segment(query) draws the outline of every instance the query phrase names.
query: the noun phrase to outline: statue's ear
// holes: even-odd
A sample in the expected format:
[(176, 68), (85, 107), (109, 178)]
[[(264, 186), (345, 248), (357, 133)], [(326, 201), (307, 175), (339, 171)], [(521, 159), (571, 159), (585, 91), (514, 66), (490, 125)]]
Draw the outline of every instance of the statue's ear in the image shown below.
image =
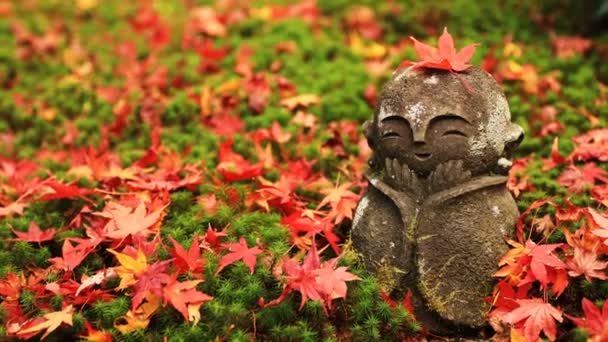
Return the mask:
[(372, 122), (369, 120), (368, 120), (364, 122), (362, 127), (364, 135), (366, 138), (369, 146), (373, 149), (373, 135)]
[(513, 154), (524, 138), (524, 132), (522, 128), (518, 125), (514, 123), (511, 123), (508, 130), (507, 134), (507, 138), (505, 142), (505, 155), (509, 160)]

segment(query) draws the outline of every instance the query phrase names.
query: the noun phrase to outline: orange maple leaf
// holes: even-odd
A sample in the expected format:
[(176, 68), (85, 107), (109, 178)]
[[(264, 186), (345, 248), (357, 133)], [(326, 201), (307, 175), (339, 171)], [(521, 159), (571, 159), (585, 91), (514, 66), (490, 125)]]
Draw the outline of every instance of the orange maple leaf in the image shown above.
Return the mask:
[(330, 205), (332, 209), (328, 216), (334, 218), (336, 224), (340, 224), (345, 218), (352, 219), (355, 208), (359, 199), (359, 195), (356, 194), (349, 190), (352, 184), (349, 182), (333, 188), (325, 189), (320, 191), (327, 196), (321, 201), (317, 207), (319, 209), (328, 204)]
[(144, 203), (142, 202), (134, 209), (122, 205), (114, 202), (109, 202), (102, 212), (96, 214), (111, 219), (104, 228), (106, 237), (117, 240), (123, 240), (129, 236), (142, 235), (145, 237), (155, 233), (151, 228), (161, 220), (165, 206), (148, 214)]
[(85, 326), (87, 333), (86, 335), (80, 335), (79, 337), (87, 341), (92, 342), (112, 342), (112, 334), (107, 332), (103, 330), (97, 330), (89, 323), (90, 322), (85, 320)]
[(114, 322), (114, 327), (123, 334), (140, 329), (146, 329), (149, 323), (151, 316), (155, 314), (160, 307), (161, 301), (160, 297), (150, 293), (147, 293), (145, 297), (145, 301), (134, 310), (130, 310), (124, 315), (117, 318)]
[(201, 304), (212, 299), (213, 297), (195, 289), (197, 285), (203, 281), (199, 280), (190, 280), (182, 282), (177, 282), (177, 274), (174, 274), (170, 279), (163, 291), (164, 303), (170, 302), (172, 306), (180, 312), (188, 322), (193, 319), (195, 326), (200, 319), (200, 313), (198, 310)]

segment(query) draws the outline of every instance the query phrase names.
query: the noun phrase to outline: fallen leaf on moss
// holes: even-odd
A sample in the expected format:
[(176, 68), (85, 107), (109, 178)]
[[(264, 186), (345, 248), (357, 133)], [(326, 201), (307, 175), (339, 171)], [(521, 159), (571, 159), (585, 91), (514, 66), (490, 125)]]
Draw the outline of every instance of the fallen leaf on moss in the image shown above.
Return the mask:
[(318, 95), (312, 94), (304, 94), (293, 97), (284, 99), (280, 101), (280, 104), (285, 107), (292, 112), (295, 108), (301, 107), (305, 108), (315, 104), (319, 104), (321, 99)]
[(254, 269), (257, 259), (257, 255), (264, 251), (258, 246), (253, 247), (249, 248), (244, 238), (240, 237), (239, 243), (230, 243), (222, 244), (222, 246), (231, 252), (223, 256), (220, 260), (219, 264), (218, 269), (215, 274), (219, 274), (225, 267), (234, 263), (237, 261), (241, 260), (247, 265), (253, 275)]
[(42, 335), (41, 339), (46, 338), (49, 334), (55, 330), (62, 324), (66, 324), (72, 326), (73, 305), (67, 305), (63, 310), (54, 312), (47, 313), (43, 315), (45, 321), (38, 324), (32, 327), (20, 331), (16, 334), (26, 334), (46, 330), (46, 332)]

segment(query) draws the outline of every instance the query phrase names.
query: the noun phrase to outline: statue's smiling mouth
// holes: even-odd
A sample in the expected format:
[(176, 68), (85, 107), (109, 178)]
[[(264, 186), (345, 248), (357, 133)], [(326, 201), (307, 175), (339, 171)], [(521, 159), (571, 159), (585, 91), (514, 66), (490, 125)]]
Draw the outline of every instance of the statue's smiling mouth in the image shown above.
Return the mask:
[(425, 160), (431, 157), (431, 153), (414, 153), (417, 159), (421, 160)]

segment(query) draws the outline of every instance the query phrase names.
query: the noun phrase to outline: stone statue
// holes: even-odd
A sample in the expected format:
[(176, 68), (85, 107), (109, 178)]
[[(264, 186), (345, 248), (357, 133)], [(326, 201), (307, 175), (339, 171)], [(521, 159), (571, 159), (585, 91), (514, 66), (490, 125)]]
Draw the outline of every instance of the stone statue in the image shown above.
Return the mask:
[(369, 185), (357, 208), (353, 222), (352, 235), (353, 247), (362, 257), (367, 268), (378, 277), (385, 291), (402, 295), (409, 288), (412, 292), (412, 302), (417, 320), (432, 332), (446, 334), (472, 333), (484, 326), (489, 305), (482, 300), (492, 295), (493, 277), (499, 259), (508, 250), (504, 237), (513, 234), (518, 214), (516, 203), (506, 188), (507, 175), (511, 165), (511, 155), (524, 137), (522, 128), (512, 122), (506, 97), (491, 75), (476, 66), (456, 74), (441, 70), (409, 68), (398, 70), (386, 84), (381, 94), (372, 120), (365, 123), (364, 132), (373, 151), (367, 176)]

